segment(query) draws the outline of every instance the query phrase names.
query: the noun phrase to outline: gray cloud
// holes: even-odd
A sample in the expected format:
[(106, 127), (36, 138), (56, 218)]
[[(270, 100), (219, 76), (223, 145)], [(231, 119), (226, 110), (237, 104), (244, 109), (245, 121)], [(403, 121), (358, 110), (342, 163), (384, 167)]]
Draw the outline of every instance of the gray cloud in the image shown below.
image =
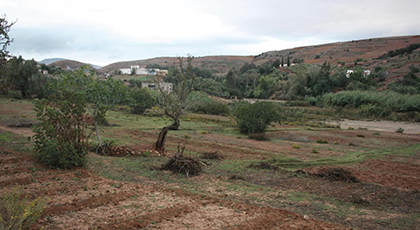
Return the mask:
[[(197, 56), (206, 55), (231, 55), (235, 54), (246, 55), (254, 55), (261, 52), (277, 49), (288, 48), (297, 44), (315, 45), (320, 43), (386, 36), (420, 34), (420, 0), (384, 0), (380, 1), (366, 0), (343, 1), (323, 0), (314, 1), (306, 0), (284, 1), (275, 0), (247, 1), (232, 0), (184, 1), (163, 1), (161, 7), (167, 14), (175, 4), (186, 12), (194, 12), (194, 17), (202, 17), (206, 20), (197, 20), (198, 18), (183, 17), (183, 22), (172, 15), (162, 14), (159, 18), (139, 19), (141, 15), (119, 18), (112, 9), (102, 7), (100, 11), (92, 11), (95, 17), (82, 18), (90, 12), (79, 13), (78, 18), (69, 16), (72, 12), (62, 12), (69, 17), (61, 17), (57, 10), (51, 9), (41, 12), (41, 8), (21, 7), (10, 8), (13, 16), (20, 19), (10, 32), (15, 39), (9, 50), (15, 55), (22, 54), (26, 58), (42, 59), (52, 57), (62, 57), (104, 65), (115, 61), (132, 60), (162, 56), (175, 56), (190, 53)], [(110, 16), (116, 22), (111, 25), (102, 23), (100, 15), (105, 15), (108, 23)], [(160, 20), (154, 29), (154, 20)], [(160, 36), (142, 36), (157, 34)], [(130, 31), (141, 31), (135, 34)], [(144, 32), (141, 28), (148, 28)], [(207, 29), (213, 33), (206, 33)], [(8, 11), (7, 4), (4, 9)]]

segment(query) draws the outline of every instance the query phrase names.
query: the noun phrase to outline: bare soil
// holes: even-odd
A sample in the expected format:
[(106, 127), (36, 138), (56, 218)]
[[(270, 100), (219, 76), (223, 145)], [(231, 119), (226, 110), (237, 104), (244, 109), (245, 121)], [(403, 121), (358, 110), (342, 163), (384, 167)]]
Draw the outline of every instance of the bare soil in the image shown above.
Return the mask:
[[(114, 181), (100, 177), (85, 169), (63, 170), (54, 170), (46, 169), (34, 162), (32, 158), (20, 153), (1, 147), (0, 161), (1, 163), (0, 186), (3, 192), (11, 191), (16, 185), (23, 189), (24, 193), (33, 198), (38, 197), (48, 198), (49, 202), (43, 216), (32, 228), (37, 229), (43, 227), (47, 229), (136, 229), (143, 228), (176, 229), (281, 229), (345, 229), (345, 227), (316, 220), (285, 210), (241, 203), (209, 196), (196, 195), (177, 189), (170, 189), (162, 186)], [(21, 171), (10, 175), (10, 167)], [(31, 170), (32, 167), (38, 167), (35, 171)]]

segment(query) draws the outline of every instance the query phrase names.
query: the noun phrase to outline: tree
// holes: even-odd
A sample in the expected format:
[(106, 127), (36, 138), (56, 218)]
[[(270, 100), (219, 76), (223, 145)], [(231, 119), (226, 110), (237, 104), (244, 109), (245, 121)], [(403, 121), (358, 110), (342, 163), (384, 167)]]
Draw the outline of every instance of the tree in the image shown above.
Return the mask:
[(16, 23), (14, 22), (9, 23), (6, 19), (6, 16), (4, 15), (2, 16), (0, 16), (0, 61), (2, 61), (0, 64), (3, 65), (7, 57), (9, 57), (9, 53), (7, 49), (7, 48), (13, 41), (13, 39), (9, 37), (10, 28)]
[(56, 93), (55, 90), (60, 89), (61, 85), (65, 85), (67, 89), (84, 95), (85, 105), (85, 109), (90, 113), (94, 120), (94, 125), (99, 145), (102, 145), (101, 139), (99, 133), (99, 125), (103, 125), (108, 123), (105, 118), (106, 112), (115, 105), (126, 102), (128, 98), (128, 90), (123, 82), (109, 78), (105, 80), (94, 79), (92, 76), (88, 76), (85, 72), (87, 68), (84, 65), (81, 69), (73, 72), (64, 72), (51, 88), (52, 93)]
[(9, 35), (10, 28), (16, 23), (14, 22), (9, 23), (6, 19), (6, 16), (4, 15), (0, 17), (0, 90), (3, 91), (7, 91), (7, 83), (4, 78), (4, 72), (6, 63), (9, 56), (9, 53), (7, 49), (9, 45), (13, 42), (13, 40)]
[(269, 102), (257, 102), (253, 104), (246, 103), (238, 105), (235, 109), (233, 113), (237, 122), (238, 127), (241, 133), (246, 134), (251, 134), (264, 133), (270, 123), (276, 121), (280, 121), (280, 116), (278, 108)]
[(160, 152), (164, 153), (164, 147), (166, 136), (169, 130), (178, 130), (180, 123), (180, 117), (186, 107), (187, 98), (193, 89), (193, 87), (196, 77), (192, 70), (192, 66), (193, 56), (188, 56), (186, 66), (183, 65), (184, 59), (181, 57), (178, 58), (179, 64), (179, 73), (177, 76), (179, 79), (178, 83), (173, 87), (173, 91), (169, 94), (165, 92), (159, 87), (161, 95), (161, 106), (163, 107), (165, 115), (171, 118), (173, 122), (172, 124), (164, 127), (159, 134), (158, 138), (155, 145), (155, 149)]
[(70, 79), (66, 76), (62, 76), (59, 80), (55, 81), (53, 85), (50, 85), (52, 91), (49, 98), (35, 101), (35, 110), (40, 123), (34, 126), (35, 154), (41, 162), (53, 168), (70, 168), (82, 166), (86, 164), (86, 156), (88, 148), (88, 142), (89, 136), (87, 133), (86, 111), (87, 101), (86, 94), (82, 91), (70, 86), (68, 81), (78, 83), (71, 80), (76, 80), (77, 78)]
[(25, 60), (20, 56), (18, 57), (14, 57), (7, 62), (4, 77), (5, 82), (8, 86), (8, 90), (16, 90), (20, 91), (21, 96), (24, 97), (30, 98), (31, 96), (29, 92), (30, 87), (33, 82), (31, 82), (33, 78), (39, 78), (40, 73), (37, 66), (37, 62), (33, 60)]

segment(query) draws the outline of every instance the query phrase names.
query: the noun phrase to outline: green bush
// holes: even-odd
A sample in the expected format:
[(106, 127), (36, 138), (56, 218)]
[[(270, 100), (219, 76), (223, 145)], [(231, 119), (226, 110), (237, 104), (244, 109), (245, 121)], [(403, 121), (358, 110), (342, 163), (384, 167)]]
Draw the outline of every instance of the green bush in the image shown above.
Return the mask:
[(76, 92), (71, 89), (65, 84), (56, 84), (55, 91), (48, 99), (37, 100), (34, 102), (37, 119), (41, 122), (34, 126), (33, 130), (36, 134), (34, 136), (35, 144), (34, 148), (35, 154), (40, 161), (52, 168), (68, 168), (84, 166), (86, 162), (86, 157), (88, 146), (87, 135), (86, 109), (87, 105), (86, 94), (82, 92)]
[(317, 143), (325, 144), (328, 143), (328, 140), (322, 138), (318, 138), (320, 139), (317, 139)]
[(4, 193), (2, 197), (0, 197), (0, 229), (5, 230), (29, 229), (33, 223), (34, 223), (40, 218), (42, 214), (45, 209), (46, 201), (40, 199), (36, 199), (30, 202), (29, 203), (27, 197), (22, 198), (22, 192), (17, 189), (10, 193)]
[(333, 107), (341, 107), (360, 108), (362, 109), (361, 113), (366, 114), (378, 116), (386, 116), (393, 112), (420, 112), (420, 97), (417, 95), (402, 94), (400, 93), (389, 91), (378, 92), (374, 91), (346, 91), (333, 94), (327, 94), (323, 96), (323, 104)]
[(215, 115), (226, 115), (230, 114), (230, 109), (228, 105), (224, 104), (213, 99), (208, 97), (205, 93), (199, 92), (192, 92), (189, 96), (187, 100), (188, 108), (188, 110), (194, 113), (199, 113)]
[(241, 133), (245, 134), (264, 133), (270, 123), (274, 122), (279, 120), (279, 108), (275, 104), (267, 102), (257, 102), (253, 104), (246, 103), (242, 103), (238, 105), (234, 108), (234, 114), (239, 128)]
[(75, 167), (79, 167), (84, 166), (87, 162), (85, 155), (87, 154), (87, 147), (82, 150), (83, 151), (78, 151), (75, 147), (70, 144), (66, 142), (59, 144), (57, 140), (46, 140), (43, 144), (43, 148), (36, 152), (36, 156), (40, 162), (53, 168), (58, 168), (67, 169)]
[(132, 109), (132, 113), (137, 114), (143, 114), (146, 110), (151, 108), (156, 105), (157, 105), (157, 100), (154, 92), (151, 90), (147, 88), (138, 88), (136, 87), (131, 90), (130, 95), (131, 100), (130, 102), (130, 106)]
[(360, 107), (359, 114), (366, 117), (372, 117), (381, 118), (389, 116), (391, 114), (391, 110), (388, 108), (384, 108), (378, 105), (372, 104), (362, 104)]
[(398, 128), (395, 132), (399, 133), (403, 133), (404, 131), (404, 129), (400, 127), (401, 128)]

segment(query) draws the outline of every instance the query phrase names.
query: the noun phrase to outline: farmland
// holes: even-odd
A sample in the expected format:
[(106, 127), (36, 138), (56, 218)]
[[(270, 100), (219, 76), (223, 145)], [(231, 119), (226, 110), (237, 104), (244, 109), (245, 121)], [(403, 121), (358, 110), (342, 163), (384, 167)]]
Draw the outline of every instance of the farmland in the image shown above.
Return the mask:
[[(89, 153), (87, 167), (70, 170), (51, 170), (37, 163), (32, 155), (32, 143), (27, 138), (33, 135), (30, 128), (19, 128), (9, 126), (20, 123), (36, 123), (32, 101), (0, 98), (0, 174), (0, 188), (6, 193), (18, 188), (30, 199), (43, 198), (48, 200), (43, 216), (33, 227), (49, 229), (107, 229), (134, 229), (138, 228), (175, 229), (341, 229), (351, 228), (372, 229), (414, 229), (419, 225), (420, 215), (420, 134), (388, 132), (362, 128), (344, 129), (314, 120), (274, 123), (268, 128), (266, 141), (253, 140), (238, 132), (232, 117), (197, 114), (186, 114), (182, 117), (180, 130), (169, 132), (166, 143), (166, 152), (170, 155), (176, 153), (178, 144), (185, 145), (185, 154), (194, 157), (201, 157), (209, 153), (219, 154), (220, 159), (202, 159), (207, 165), (201, 175), (191, 177), (159, 169), (168, 159), (151, 150), (161, 128), (170, 123), (169, 119), (155, 113), (136, 115), (118, 109), (107, 112), (107, 119), (112, 126), (101, 127), (101, 135), (105, 141), (112, 141), (115, 145), (130, 151), (129, 155), (115, 154), (108, 156)], [(317, 119), (326, 118), (333, 111), (324, 111)], [(319, 108), (304, 108), (308, 110), (319, 110)]]

